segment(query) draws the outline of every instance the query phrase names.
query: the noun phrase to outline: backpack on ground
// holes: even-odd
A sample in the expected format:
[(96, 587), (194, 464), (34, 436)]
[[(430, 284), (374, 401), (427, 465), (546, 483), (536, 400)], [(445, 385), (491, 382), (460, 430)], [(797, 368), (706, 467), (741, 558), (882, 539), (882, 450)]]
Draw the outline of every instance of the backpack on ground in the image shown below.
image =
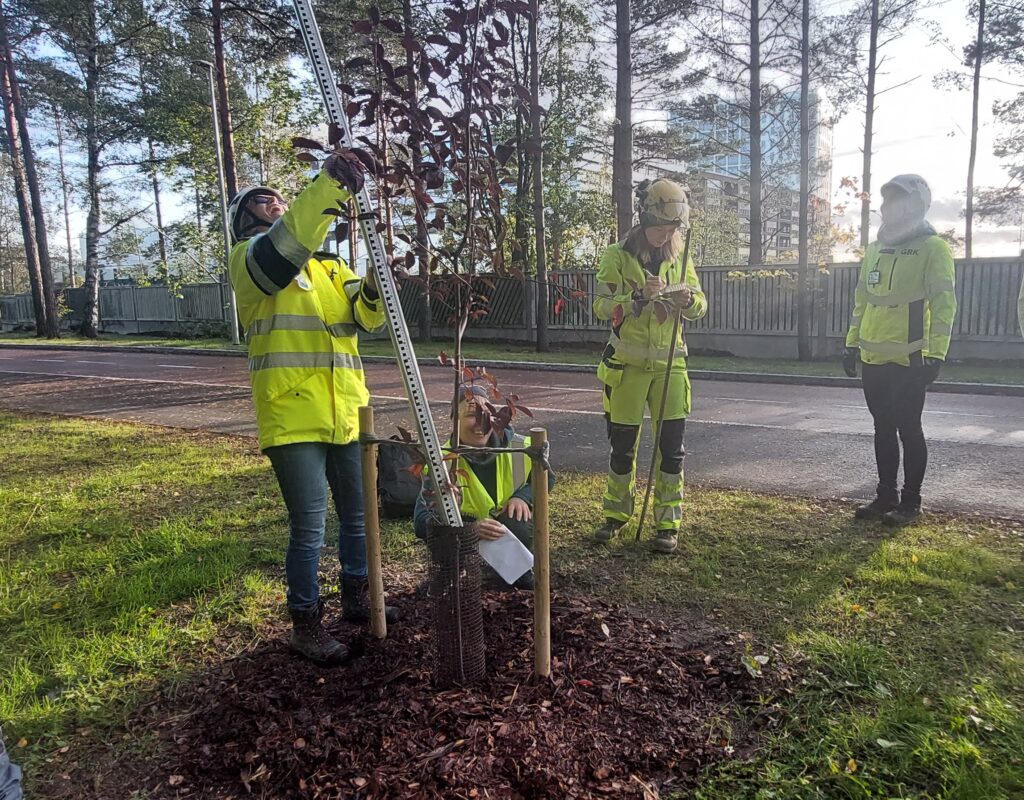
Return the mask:
[(416, 502), (422, 482), (409, 471), (416, 462), (416, 452), (411, 448), (401, 443), (400, 436), (394, 435), (387, 441), (381, 442), (378, 446), (377, 464), (378, 468), (378, 495), (381, 513), (384, 518), (412, 518)]

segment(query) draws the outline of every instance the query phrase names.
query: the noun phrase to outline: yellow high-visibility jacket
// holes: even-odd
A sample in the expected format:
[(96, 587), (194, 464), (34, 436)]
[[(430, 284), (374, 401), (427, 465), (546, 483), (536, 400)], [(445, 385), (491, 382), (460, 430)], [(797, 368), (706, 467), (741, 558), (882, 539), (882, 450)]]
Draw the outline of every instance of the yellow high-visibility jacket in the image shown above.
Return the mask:
[(375, 331), (384, 324), (384, 315), (375, 288), (358, 278), (340, 258), (328, 253), (317, 253), (335, 217), (322, 213), (350, 196), (337, 182), (321, 172), (298, 196), (284, 215), (265, 232), (235, 244), (230, 253), (229, 271), (248, 345), (249, 365), (261, 449), (299, 442), (348, 443), (358, 440), (358, 408), (370, 400), (358, 351), (357, 331)]
[(925, 235), (896, 245), (870, 244), (863, 260), (856, 289), (852, 319), (846, 340), (846, 347), (860, 347), (862, 362), (872, 364), (892, 363), (909, 366), (912, 360), (926, 357), (946, 359), (956, 310), (954, 262), (948, 244), (936, 235)]
[[(523, 453), (504, 453), (496, 455), (496, 496), (492, 497), (466, 461), (461, 456), (455, 469), (457, 485), (461, 488), (460, 510), (462, 514), (478, 520), (486, 518), (503, 510), (516, 492), (526, 484), (532, 472), (532, 460)], [(513, 448), (528, 448), (531, 443), (531, 438), (512, 433), (504, 447)], [(424, 476), (429, 476), (429, 467), (424, 468)], [(451, 439), (443, 447), (451, 448)]]
[[(638, 317), (633, 314), (634, 287), (641, 291), (647, 280), (647, 275), (638, 260), (624, 249), (621, 242), (608, 247), (603, 254), (596, 279), (597, 283), (594, 311), (599, 319), (610, 320), (614, 319), (616, 306), (622, 306), (623, 316), (621, 324), (613, 326), (608, 346), (614, 350), (614, 356), (606, 359), (612, 363), (627, 364), (650, 370), (664, 370), (667, 364), (675, 315), (671, 314), (661, 323), (654, 312), (654, 303), (647, 303)], [(692, 321), (703, 317), (707, 310), (707, 299), (700, 285), (692, 259), (683, 267), (681, 255), (674, 262), (665, 261), (660, 265), (658, 276), (669, 285), (684, 283), (693, 291), (694, 303), (682, 311), (683, 318)], [(683, 326), (680, 326), (676, 347), (680, 368), (685, 368), (686, 347)]]

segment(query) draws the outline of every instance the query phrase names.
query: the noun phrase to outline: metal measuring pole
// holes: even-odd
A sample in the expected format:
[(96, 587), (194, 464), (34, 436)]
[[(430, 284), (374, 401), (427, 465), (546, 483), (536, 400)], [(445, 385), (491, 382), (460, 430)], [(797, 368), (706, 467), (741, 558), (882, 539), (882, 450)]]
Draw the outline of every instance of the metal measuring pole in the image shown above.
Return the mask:
[(227, 204), (223, 160), (222, 156), (214, 74), (214, 66), (210, 61), (196, 60), (192, 64), (206, 68), (208, 74), (212, 119), (217, 170), (219, 198), (224, 246), (224, 268), (221, 274), (222, 283), (227, 285), (229, 292), (228, 324), (232, 343), (236, 345), (240, 343), (236, 297), (228, 275), (228, 268), (231, 246), (227, 217)]

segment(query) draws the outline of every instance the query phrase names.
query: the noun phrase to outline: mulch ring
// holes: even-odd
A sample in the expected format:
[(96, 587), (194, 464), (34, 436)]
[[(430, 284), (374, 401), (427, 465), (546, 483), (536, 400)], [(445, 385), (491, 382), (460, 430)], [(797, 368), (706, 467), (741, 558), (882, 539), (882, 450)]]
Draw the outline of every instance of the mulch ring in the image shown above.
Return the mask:
[[(293, 657), (286, 651), (284, 626), (279, 641), (224, 664), (173, 699), (161, 698), (132, 727), (153, 731), (163, 744), (160, 762), (137, 774), (152, 798), (637, 798), (655, 798), (695, 783), (700, 768), (733, 755), (744, 743), (717, 738), (710, 726), (754, 703), (769, 687), (741, 664), (746, 642), (720, 637), (715, 645), (689, 646), (667, 625), (633, 616), (621, 607), (555, 594), (552, 604), (552, 680), (538, 683), (532, 677), (532, 597), (524, 593), (488, 594), (483, 597), (488, 669), (485, 681), (473, 687), (441, 691), (432, 686), (430, 601), (409, 591), (397, 598), (406, 617), (383, 642), (362, 640), (362, 655), (346, 668), (322, 669)], [(355, 630), (343, 625), (338, 635), (352, 636)]]

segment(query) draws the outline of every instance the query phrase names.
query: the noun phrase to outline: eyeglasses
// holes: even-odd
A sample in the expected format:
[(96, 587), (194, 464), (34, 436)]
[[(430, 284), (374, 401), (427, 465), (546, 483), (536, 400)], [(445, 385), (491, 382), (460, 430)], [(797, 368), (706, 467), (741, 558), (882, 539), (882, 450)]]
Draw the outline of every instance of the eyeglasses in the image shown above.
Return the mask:
[(265, 205), (274, 202), (280, 202), (279, 198), (269, 195), (255, 195), (249, 199), (249, 202), (256, 205)]

